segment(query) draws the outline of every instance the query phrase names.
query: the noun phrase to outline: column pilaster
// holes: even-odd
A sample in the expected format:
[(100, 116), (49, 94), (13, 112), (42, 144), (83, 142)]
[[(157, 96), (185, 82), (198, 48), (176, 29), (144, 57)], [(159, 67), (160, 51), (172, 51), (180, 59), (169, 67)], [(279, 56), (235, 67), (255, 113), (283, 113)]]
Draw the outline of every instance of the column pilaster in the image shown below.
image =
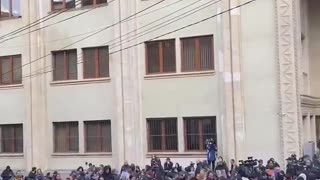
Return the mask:
[(299, 78), (298, 59), (299, 54), (297, 48), (297, 44), (299, 41), (300, 36), (297, 32), (297, 9), (298, 1), (286, 0), (276, 0), (276, 14), (277, 36), (278, 63), (279, 65), (279, 82), (280, 116), (281, 141), (282, 153), (282, 159), (284, 164), (284, 159), (292, 154), (297, 154), (298, 156), (302, 154), (302, 144), (301, 135), (302, 133), (300, 128), (302, 124), (300, 108), (299, 86), (298, 83)]

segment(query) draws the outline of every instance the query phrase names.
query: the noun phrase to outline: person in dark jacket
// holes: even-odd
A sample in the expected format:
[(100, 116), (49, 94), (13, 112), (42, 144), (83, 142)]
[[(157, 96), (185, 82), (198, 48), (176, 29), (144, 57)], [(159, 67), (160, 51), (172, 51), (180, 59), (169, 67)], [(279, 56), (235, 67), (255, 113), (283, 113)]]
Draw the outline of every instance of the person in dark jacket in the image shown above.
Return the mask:
[(198, 173), (199, 174), (203, 168), (202, 162), (201, 161), (197, 161), (197, 166), (195, 171), (195, 175), (196, 177)]
[(38, 169), (36, 173), (36, 179), (39, 180), (45, 180), (44, 175), (45, 174), (43, 174), (41, 169)]
[(35, 180), (36, 178), (36, 167), (33, 167), (29, 174), (27, 179), (31, 180)]
[(10, 180), (14, 175), (13, 171), (11, 170), (10, 166), (7, 166), (5, 170), (2, 172), (1, 176), (3, 179), (4, 180)]
[(103, 172), (102, 176), (104, 180), (114, 180), (114, 177), (111, 171), (111, 167), (109, 166), (105, 166)]
[(173, 167), (173, 171), (171, 172), (178, 173), (182, 171), (182, 168), (179, 163), (176, 163), (174, 169)]
[(130, 168), (130, 167), (128, 163), (128, 161), (125, 161), (123, 166), (121, 168), (120, 174), (121, 174), (123, 170), (131, 169)]
[(164, 163), (164, 170), (170, 172), (168, 171), (172, 171), (173, 167), (173, 163), (171, 161), (169, 157), (165, 160), (167, 161)]
[(228, 170), (227, 164), (226, 163), (220, 155), (218, 158), (218, 160), (217, 164), (215, 168), (215, 172), (218, 176), (219, 178), (222, 177), (227, 178)]

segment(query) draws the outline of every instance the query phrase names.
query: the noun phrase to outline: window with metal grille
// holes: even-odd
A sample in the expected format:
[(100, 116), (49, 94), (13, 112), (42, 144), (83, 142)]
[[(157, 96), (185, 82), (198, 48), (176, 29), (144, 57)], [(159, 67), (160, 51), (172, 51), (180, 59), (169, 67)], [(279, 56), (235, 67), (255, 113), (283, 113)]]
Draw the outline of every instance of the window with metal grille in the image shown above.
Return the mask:
[(191, 71), (197, 71), (214, 70), (214, 63), (213, 36), (200, 36), (202, 37), (183, 38), (181, 39), (182, 63), (182, 71), (186, 72)]
[(109, 120), (103, 120), (99, 121), (88, 121), (84, 122), (85, 126), (85, 138), (86, 144), (85, 142), (86, 148), (86, 152), (112, 152), (112, 148), (111, 131), (111, 121)]
[(78, 122), (55, 122), (53, 123), (54, 129), (54, 152), (60, 153), (69, 152), (78, 152), (79, 150), (79, 137), (78, 126)]
[(175, 41), (174, 39), (172, 40), (164, 40), (160, 41), (146, 42), (146, 70), (147, 74), (160, 73), (171, 73), (176, 72), (176, 62), (175, 45)]
[(84, 54), (83, 58), (84, 70), (84, 78), (98, 78), (109, 77), (109, 60), (108, 47), (99, 47), (95, 48), (87, 48), (83, 49), (83, 54)]
[(21, 17), (21, 0), (0, 0), (0, 19), (5, 18), (17, 18)]
[(23, 125), (21, 124), (11, 124), (9, 125), (0, 125), (1, 137), (1, 153), (23, 153)]
[(157, 119), (151, 118), (153, 119), (147, 119), (147, 124), (148, 130), (147, 128), (148, 134), (148, 148), (150, 152), (155, 151), (178, 151), (178, 145), (177, 124), (177, 118), (155, 118)]
[(53, 80), (55, 81), (70, 80), (74, 80), (78, 78), (77, 71), (77, 51), (75, 50), (65, 50), (63, 51), (57, 51), (53, 52)]
[(13, 55), (15, 56), (10, 56), (0, 57), (0, 85), (20, 84), (22, 83), (22, 78), (21, 55)]
[(53, 11), (57, 10), (68, 9), (75, 8), (76, 6), (76, 1), (74, 0), (51, 0), (52, 5), (52, 9)]
[(97, 5), (107, 3), (107, 0), (81, 0), (82, 6), (84, 6)]
[(214, 117), (193, 117), (191, 118), (184, 118), (184, 127), (185, 145), (185, 149), (191, 151), (204, 151), (206, 150), (206, 146), (205, 141), (212, 138), (217, 141), (216, 126), (216, 118)]

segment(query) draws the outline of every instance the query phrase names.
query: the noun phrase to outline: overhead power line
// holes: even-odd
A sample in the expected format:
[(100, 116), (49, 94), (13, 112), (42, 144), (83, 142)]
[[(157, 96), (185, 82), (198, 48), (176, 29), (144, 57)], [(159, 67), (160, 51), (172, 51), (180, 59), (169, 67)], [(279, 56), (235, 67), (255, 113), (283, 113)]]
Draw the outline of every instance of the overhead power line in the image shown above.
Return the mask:
[[(89, 31), (82, 33), (70, 36), (62, 38), (56, 39), (49, 41), (44, 42), (44, 43), (39, 43), (41, 44), (46, 44), (61, 41), (74, 38), (77, 37), (92, 33), (96, 32), (104, 28), (105, 26), (98, 28), (94, 30)], [(178, 0), (169, 4), (153, 10), (149, 12), (147, 12), (139, 16), (131, 17), (135, 19), (140, 17), (145, 16), (158, 11), (176, 4), (183, 1), (187, 1), (185, 0)], [(22, 47), (26, 47), (37, 46), (40, 44), (38, 43), (37, 44), (27, 45), (28, 44), (23, 45), (9, 46), (0, 46), (0, 50), (2, 48), (9, 48)], [(202, 0), (199, 0), (195, 2), (199, 2)], [(119, 38), (119, 37), (115, 39), (113, 40), (115, 40)]]
[[(93, 36), (99, 33), (117, 25), (127, 21), (131, 19), (130, 18), (135, 16), (147, 10), (152, 8), (165, 1), (166, 0), (162, 0), (149, 6), (140, 11), (129, 16), (119, 21), (118, 22), (108, 26), (98, 31), (72, 43), (59, 49), (60, 50), (62, 50), (80, 42)], [(41, 57), (31, 61), (31, 62), (24, 64), (18, 67), (8, 71), (4, 73), (2, 73), (2, 76), (6, 74), (21, 68), (31, 64), (37, 61), (47, 57), (51, 55), (51, 53), (50, 53)]]
[[(103, 45), (107, 45), (111, 47), (111, 49), (112, 49), (118, 46), (124, 42), (127, 43), (132, 41), (138, 38), (153, 32), (171, 24), (177, 22), (177, 21), (187, 17), (204, 9), (210, 7), (210, 6), (219, 2), (223, 0), (217, 0), (215, 1), (207, 2), (201, 5), (187, 11), (189, 12), (181, 14), (170, 19), (166, 19), (164, 23), (161, 23), (148, 29), (136, 34), (135, 35), (130, 37), (130, 36), (115, 43), (109, 45), (109, 44), (111, 42), (109, 41)], [(165, 17), (157, 19), (157, 21), (169, 16), (165, 16)], [(186, 7), (185, 7), (178, 10), (176, 11), (179, 11), (185, 9)], [(195, 4), (193, 3), (187, 6), (187, 7), (191, 5)], [(170, 15), (174, 14), (175, 13), (170, 13)], [(141, 28), (148, 26), (146, 25), (147, 26), (142, 26)], [(151, 24), (155, 22), (154, 20)], [(136, 29), (139, 30), (140, 28)], [(134, 30), (135, 31), (130, 31), (132, 32), (136, 31)]]
[[(256, 1), (257, 0), (252, 0), (234, 7), (229, 9), (213, 15), (195, 22), (182, 27), (176, 29), (162, 34), (148, 40), (149, 41), (157, 40), (157, 39), (174, 33), (188, 28), (196, 25), (207, 21), (215, 17), (231, 11), (247, 5)], [(140, 42), (130, 46), (123, 48), (119, 50), (114, 51), (110, 53), (109, 54), (109, 55), (117, 53), (134, 47), (145, 43), (145, 40), (144, 42)], [(25, 76), (22, 78), (32, 78), (41, 74), (45, 74), (53, 71), (55, 69), (53, 69), (46, 71), (31, 75)], [(83, 63), (83, 60), (82, 62), (78, 62), (78, 64)]]
[[(72, 9), (65, 9), (61, 10), (56, 13), (50, 13), (50, 14), (43, 17), (31, 23), (17, 29), (4, 35), (0, 36), (0, 39), (3, 39), (9, 36), (11, 36), (19, 33), (29, 29), (29, 28), (39, 25), (39, 24), (49, 20), (63, 13), (64, 12), (71, 10)], [(79, 0), (75, 2), (75, 3), (77, 7), (77, 3), (81, 2), (81, 0)]]
[[(111, 42), (118, 39), (122, 39), (120, 38), (128, 35), (131, 34), (131, 33), (155, 23), (168, 17), (195, 4), (202, 1), (203, 0), (199, 0), (194, 2), (193, 2), (173, 12), (166, 15), (167, 16), (160, 17), (160, 18), (145, 25), (140, 27), (120, 36), (120, 37), (115, 38), (112, 40), (100, 45), (100, 46), (104, 46), (109, 44)], [(188, 14), (181, 14), (173, 18), (174, 19), (182, 15), (186, 15), (183, 17), (176, 20), (179, 20), (203, 9), (208, 7), (221, 1), (222, 0), (217, 0), (212, 2), (207, 2), (190, 10), (188, 10)], [(48, 66), (40, 69), (38, 71), (46, 70), (47, 68), (51, 68), (51, 65)], [(159, 25), (159, 24), (157, 25), (147, 30), (155, 28), (154, 27), (158, 27)], [(164, 25), (160, 24), (161, 25), (162, 25), (159, 29), (164, 26), (168, 25), (168, 23)], [(76, 58), (78, 59), (82, 57), (82, 55), (81, 55)], [(142, 33), (142, 32), (133, 35), (135, 36)], [(200, 7), (202, 9), (197, 9)], [(170, 24), (172, 23), (174, 22), (170, 22)], [(207, 5), (204, 7), (202, 6)], [(146, 14), (141, 15), (142, 16)], [(122, 40), (120, 43), (121, 44)], [(212, 0), (208, 0), (210, 1)], [(171, 18), (170, 20), (172, 20)], [(167, 19), (166, 21), (168, 21)], [(195, 10), (197, 11), (194, 11)]]
[[(52, 26), (66, 21), (74, 18), (89, 12), (95, 9), (100, 6), (96, 5), (98, 6), (95, 6), (85, 11), (69, 17), (56, 22), (39, 28), (32, 30), (26, 33), (15, 36), (4, 40), (0, 42), (0, 44), (1, 44), (10, 40), (15, 39), (24, 35), (27, 35), (33, 32), (39, 31), (39, 30), (47, 28)], [(114, 2), (116, 0), (112, 0), (108, 3)]]

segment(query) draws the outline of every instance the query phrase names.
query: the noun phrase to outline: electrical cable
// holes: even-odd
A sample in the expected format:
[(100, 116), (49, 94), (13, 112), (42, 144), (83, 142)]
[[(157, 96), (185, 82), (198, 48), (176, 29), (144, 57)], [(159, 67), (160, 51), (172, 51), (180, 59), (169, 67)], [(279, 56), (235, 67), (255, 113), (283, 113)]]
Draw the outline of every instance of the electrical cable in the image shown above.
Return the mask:
[[(63, 38), (53, 40), (45, 42), (46, 43), (42, 43), (42, 44), (46, 44), (51, 43), (68, 39), (72, 39), (72, 38), (84, 35), (98, 31), (104, 28), (105, 26), (102, 27), (94, 30), (92, 30), (87, 32), (74, 35)], [(143, 14), (139, 16), (134, 17), (135, 19), (149, 14), (153, 13), (162, 9), (165, 8), (169, 7), (180, 2), (184, 1), (186, 0), (178, 0), (174, 2), (167, 5), (154, 10)], [(0, 46), (0, 50), (2, 47), (3, 49), (6, 48), (24, 47), (32, 47), (29, 45), (19, 45), (17, 46)], [(31, 46), (37, 46), (40, 44), (34, 44)], [(202, 0), (198, 0), (197, 2), (198, 2)]]
[[(74, 9), (72, 8), (70, 9), (64, 9), (59, 11), (55, 13), (50, 13), (50, 14), (39, 19), (29, 24), (19, 28), (15, 30), (4, 35), (0, 36), (0, 40), (6, 38), (8, 36), (14, 35), (18, 33), (28, 29), (37, 25), (53, 18), (54, 17), (55, 17), (63, 13), (64, 12)], [(81, 0), (77, 0), (79, 1), (75, 1), (75, 7), (76, 6), (80, 4), (76, 4), (76, 3), (80, 2), (81, 4)], [(45, 19), (46, 18), (48, 19)], [(44, 19), (46, 20), (43, 20)], [(42, 22), (39, 22), (40, 21)]]
[[(247, 2), (234, 7), (216, 14), (203, 19), (187, 25), (176, 29), (163, 34), (157, 36), (148, 40), (148, 41), (152, 41), (162, 37), (165, 36), (169, 35), (174, 33), (185, 29), (196, 25), (209, 20), (215, 17), (231, 11), (238, 8), (245, 6), (256, 1), (257, 0), (251, 0)], [(109, 54), (109, 55), (117, 53), (124, 50), (129, 49), (131, 48), (145, 43), (146, 42), (140, 42), (122, 49), (114, 51), (110, 53)], [(55, 69), (51, 69), (51, 70), (43, 72), (40, 73), (27, 76), (25, 76), (22, 78), (26, 78), (30, 77), (31, 78), (41, 74), (45, 74), (53, 71)], [(82, 63), (84, 62), (82, 60), (82, 62), (78, 62), (77, 64)]]
[[(202, 0), (198, 0), (181, 8), (158, 19), (138, 28), (123, 35), (121, 36), (127, 36), (125, 35), (131, 34), (131, 33), (148, 26), (158, 21), (170, 16), (170, 15), (174, 14), (191, 6), (201, 1)], [(205, 8), (210, 6), (211, 5), (215, 4), (221, 1), (222, 0), (217, 0), (212, 2), (207, 2), (197, 7), (190, 10), (188, 10), (189, 14), (183, 14), (176, 16), (178, 17), (182, 15), (186, 15), (183, 17), (179, 19), (181, 19), (194, 13), (189, 11), (192, 11), (200, 7), (202, 7), (202, 8), (196, 11), (197, 12)], [(101, 45), (99, 46), (103, 46), (117, 39), (121, 39), (122, 38), (118, 37)], [(38, 70), (39, 71), (52, 67), (50, 66), (52, 65), (45, 67)], [(81, 58), (83, 56), (78, 56), (77, 59)], [(203, 7), (202, 6), (206, 5), (207, 6)], [(156, 28), (158, 26), (157, 24)], [(143, 15), (145, 15), (144, 13)]]
[[(152, 32), (164, 27), (177, 21), (191, 15), (204, 9), (209, 7), (210, 6), (219, 2), (223, 0), (218, 0), (211, 2), (207, 2), (190, 10), (189, 9), (187, 14), (181, 14), (175, 17), (170, 19), (175, 21), (167, 22), (170, 20), (166, 20), (167, 24), (164, 25), (161, 23), (155, 26), (148, 29), (148, 30), (156, 28), (157, 29), (148, 32), (136, 37), (133, 36), (135, 36), (144, 32), (141, 32), (132, 36), (133, 38), (126, 42), (128, 42), (137, 38)], [(185, 9), (190, 6), (195, 4), (196, 3), (202, 1), (200, 0), (201, 1), (196, 1), (175, 11), (154, 21), (138, 28), (123, 35), (124, 36), (125, 36), (131, 33), (148, 26), (173, 14)], [(118, 37), (99, 46), (104, 46), (115, 40), (121, 38), (119, 37)], [(39, 71), (52, 67), (50, 66), (52, 65), (45, 67), (38, 70)], [(81, 58), (83, 56), (78, 56), (77, 59)], [(117, 46), (110, 48), (109, 49), (109, 50), (114, 48)], [(122, 45), (122, 40), (119, 45), (118, 45), (119, 47), (121, 43)], [(174, 20), (175, 18), (179, 18), (175, 20)], [(160, 26), (160, 27), (157, 26), (161, 25)], [(122, 39), (125, 40), (127, 39)], [(180, 17), (181, 16), (183, 17)]]
[[(27, 35), (33, 32), (39, 31), (39, 30), (47, 28), (52, 26), (66, 21), (74, 18), (89, 12), (101, 6), (95, 6), (85, 11), (69, 17), (64, 19), (51, 24), (47, 25), (44, 26), (30, 31), (26, 33), (15, 36), (4, 40), (0, 42), (0, 44), (1, 44), (10, 40), (15, 39), (24, 35)], [(112, 0), (108, 3), (114, 2), (116, 0)]]
[[(161, 3), (165, 1), (166, 0), (162, 0), (158, 2), (153, 4), (153, 5), (147, 7), (142, 10), (127, 17), (122, 20), (118, 21), (118, 22), (108, 26), (97, 32), (89, 35), (68, 45), (61, 48), (58, 50), (62, 50), (75, 44), (91, 37), (98, 34), (99, 33), (112, 27), (116, 25), (126, 21), (132, 17), (136, 16), (136, 15), (141, 13), (156, 6)], [(2, 76), (6, 74), (21, 68), (26, 66), (27, 65), (31, 64), (39, 60), (49, 56), (52, 54), (50, 53), (41, 57), (31, 61), (28, 63), (22, 65), (18, 67), (1, 74)]]

